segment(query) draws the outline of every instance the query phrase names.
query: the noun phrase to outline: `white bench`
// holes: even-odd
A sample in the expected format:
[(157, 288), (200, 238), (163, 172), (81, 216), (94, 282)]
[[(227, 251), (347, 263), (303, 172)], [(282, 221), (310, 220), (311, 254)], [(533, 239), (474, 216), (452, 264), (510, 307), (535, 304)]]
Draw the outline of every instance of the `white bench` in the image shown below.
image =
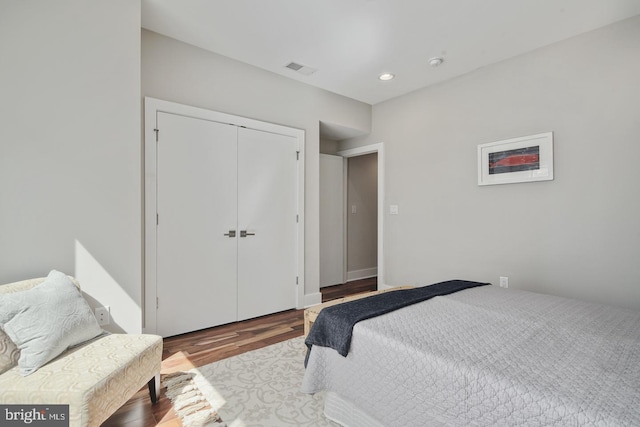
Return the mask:
[[(138, 334), (110, 334), (102, 336), (70, 349), (26, 377), (20, 376), (19, 366), (14, 366), (18, 350), (5, 333), (0, 328), (0, 366), (0, 394), (0, 404), (69, 404), (69, 426), (99, 426), (146, 384), (148, 384), (152, 402), (156, 402), (159, 389), (159, 376), (162, 357), (162, 338), (156, 335)], [(0, 286), (0, 304), (3, 294), (27, 290), (43, 282), (46, 278), (40, 278)]]

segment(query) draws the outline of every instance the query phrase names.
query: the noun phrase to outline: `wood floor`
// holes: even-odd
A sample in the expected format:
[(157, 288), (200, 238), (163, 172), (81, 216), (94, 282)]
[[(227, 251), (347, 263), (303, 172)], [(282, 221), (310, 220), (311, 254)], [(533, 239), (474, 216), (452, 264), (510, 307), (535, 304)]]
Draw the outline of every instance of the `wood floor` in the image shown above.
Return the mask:
[[(303, 335), (303, 310), (289, 310), (280, 313), (181, 335), (164, 339), (163, 358), (161, 374), (190, 369)], [(102, 427), (183, 427), (175, 414), (168, 399), (162, 393), (156, 405), (151, 404), (146, 385), (111, 417), (104, 423)], [(370, 278), (321, 289), (323, 302), (349, 295), (377, 289), (377, 278)]]

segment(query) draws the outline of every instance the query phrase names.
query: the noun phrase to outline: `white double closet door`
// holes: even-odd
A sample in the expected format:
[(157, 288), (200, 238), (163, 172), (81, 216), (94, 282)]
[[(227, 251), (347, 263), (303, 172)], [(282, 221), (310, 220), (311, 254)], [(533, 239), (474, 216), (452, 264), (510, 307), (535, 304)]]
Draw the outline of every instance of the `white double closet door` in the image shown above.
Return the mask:
[(293, 137), (185, 116), (158, 112), (157, 173), (157, 330), (160, 335), (169, 336), (289, 309), (296, 307), (297, 225), (297, 140)]

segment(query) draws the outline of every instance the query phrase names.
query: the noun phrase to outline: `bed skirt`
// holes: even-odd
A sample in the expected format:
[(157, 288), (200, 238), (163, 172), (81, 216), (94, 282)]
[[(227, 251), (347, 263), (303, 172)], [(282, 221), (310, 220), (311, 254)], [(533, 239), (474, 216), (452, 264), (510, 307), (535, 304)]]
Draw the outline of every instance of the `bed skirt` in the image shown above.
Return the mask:
[(363, 411), (353, 404), (345, 400), (336, 393), (328, 391), (325, 395), (324, 414), (330, 420), (346, 427), (384, 427), (381, 423), (368, 415)]

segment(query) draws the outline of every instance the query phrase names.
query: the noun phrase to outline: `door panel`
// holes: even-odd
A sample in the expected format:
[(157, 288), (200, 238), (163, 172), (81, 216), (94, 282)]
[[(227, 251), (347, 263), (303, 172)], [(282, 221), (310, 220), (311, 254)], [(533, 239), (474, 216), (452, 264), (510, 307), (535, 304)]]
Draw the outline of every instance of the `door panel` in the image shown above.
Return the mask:
[(345, 244), (344, 223), (345, 212), (344, 207), (344, 175), (343, 166), (344, 158), (334, 155), (320, 154), (320, 250), (319, 254), (320, 268), (320, 287), (324, 287), (344, 283), (345, 263), (344, 248)]
[(241, 127), (238, 132), (238, 229), (255, 234), (238, 238), (238, 321), (296, 307), (297, 225), (296, 221), (297, 207), (297, 139), (290, 137)]
[(160, 130), (157, 149), (157, 210), (159, 217), (157, 232), (157, 293), (159, 300), (157, 315), (157, 334), (169, 336), (236, 321), (237, 239), (222, 235), (230, 230), (236, 230), (237, 212), (237, 188), (235, 180), (237, 164), (237, 127), (199, 119), (158, 112), (158, 126)]

